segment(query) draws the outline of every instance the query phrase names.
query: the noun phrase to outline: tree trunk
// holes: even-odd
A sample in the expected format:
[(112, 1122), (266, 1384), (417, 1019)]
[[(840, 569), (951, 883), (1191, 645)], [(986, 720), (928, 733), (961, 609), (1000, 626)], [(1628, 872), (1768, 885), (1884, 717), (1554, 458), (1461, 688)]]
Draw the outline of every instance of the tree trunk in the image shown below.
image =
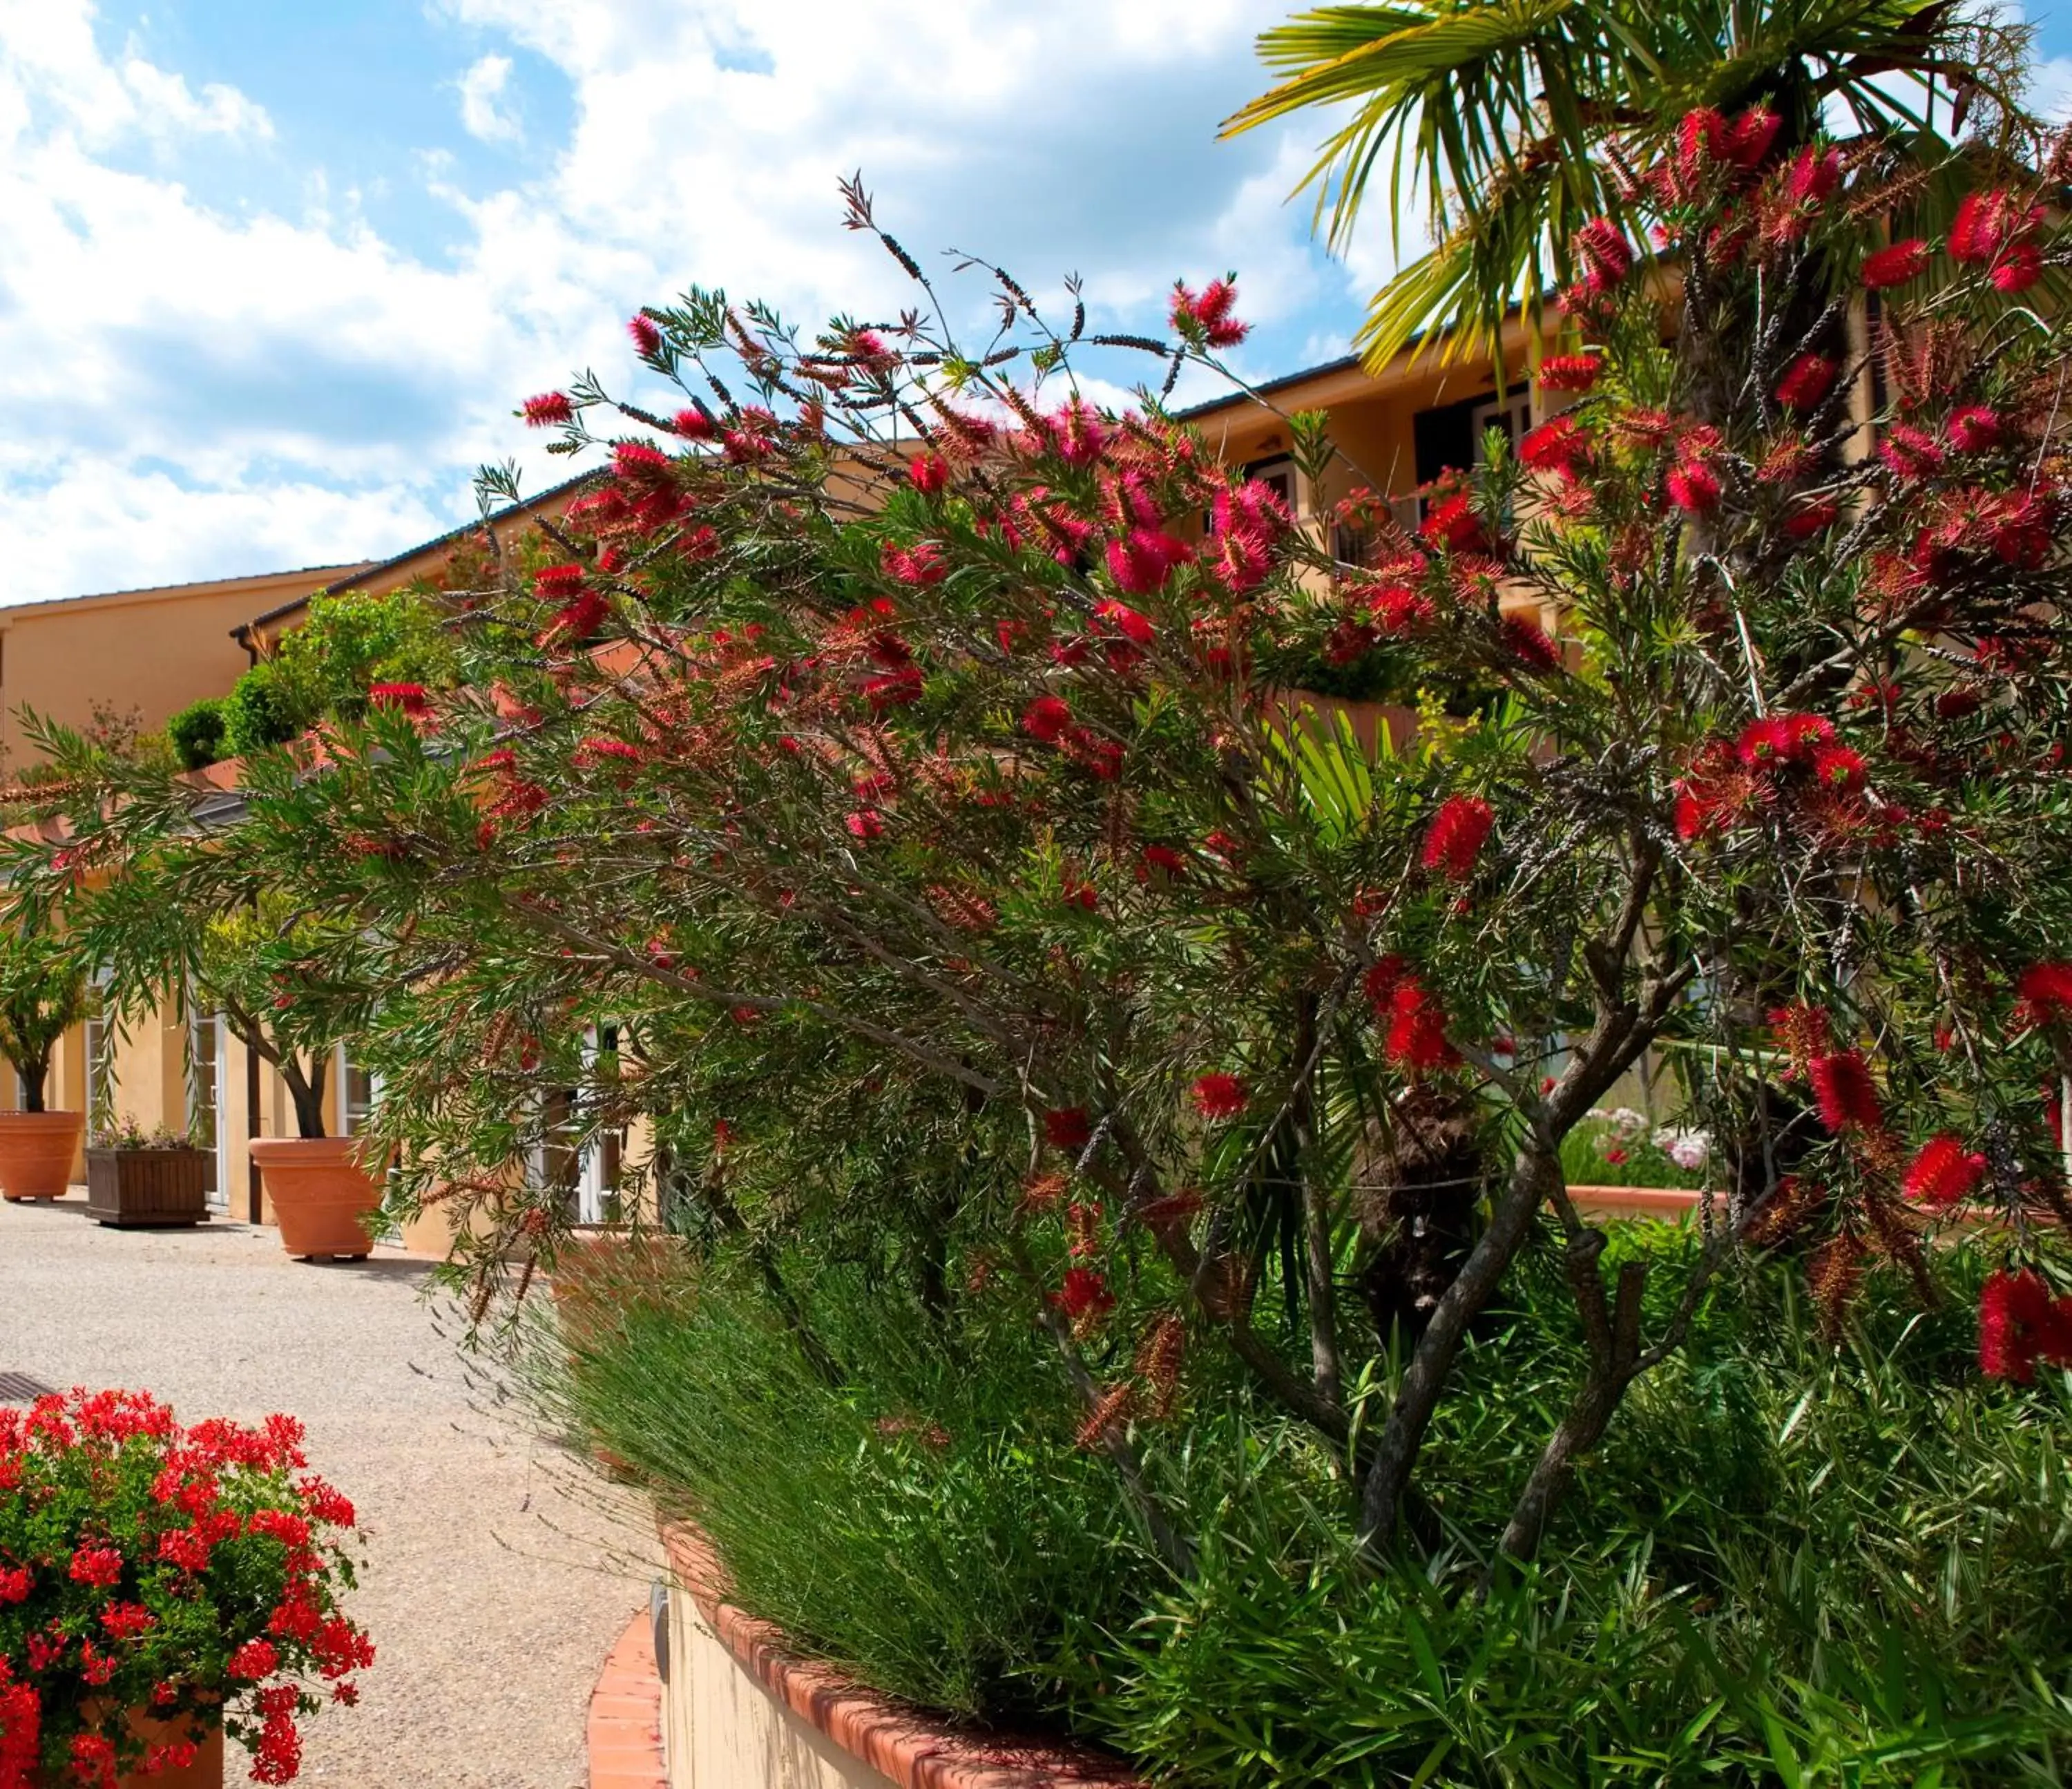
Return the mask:
[(16, 1066), (23, 1083), (23, 1110), (28, 1113), (43, 1113), (46, 1109), (45, 1100), (50, 1052), (47, 1049), (39, 1055)]

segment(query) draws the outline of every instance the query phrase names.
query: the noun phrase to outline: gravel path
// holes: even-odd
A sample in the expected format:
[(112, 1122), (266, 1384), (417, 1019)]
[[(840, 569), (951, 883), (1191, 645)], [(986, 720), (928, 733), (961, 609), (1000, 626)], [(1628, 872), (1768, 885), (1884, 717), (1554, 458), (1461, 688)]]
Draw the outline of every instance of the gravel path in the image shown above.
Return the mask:
[[(452, 1314), (424, 1297), (426, 1264), (382, 1250), (367, 1263), (312, 1265), (288, 1261), (271, 1232), (219, 1220), (194, 1232), (115, 1232), (90, 1223), (76, 1199), (56, 1206), (0, 1207), (0, 1372), (24, 1372), (56, 1388), (119, 1385), (150, 1389), (189, 1420), (216, 1413), (249, 1421), (283, 1409), (307, 1424), (310, 1462), (354, 1500), (366, 1533), (366, 1567), (352, 1606), (379, 1649), (356, 1709), (328, 1709), (306, 1724), (302, 1782), (340, 1789), (582, 1789), (586, 1700), (607, 1651), (635, 1609), (644, 1606), (649, 1569), (639, 1520), (594, 1475), (493, 1409), (494, 1393), (471, 1383), (452, 1342)], [(245, 1781), (232, 1746), (229, 1782)]]

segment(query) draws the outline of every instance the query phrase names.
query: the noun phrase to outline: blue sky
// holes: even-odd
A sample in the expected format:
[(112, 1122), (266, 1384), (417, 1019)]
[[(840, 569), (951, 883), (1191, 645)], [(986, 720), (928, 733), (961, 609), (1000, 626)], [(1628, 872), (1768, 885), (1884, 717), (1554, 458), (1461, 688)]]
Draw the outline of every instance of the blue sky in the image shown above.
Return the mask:
[[(884, 313), (903, 298), (895, 272), (870, 245), (839, 229), (836, 179), (861, 167), (886, 221), (917, 253), (956, 247), (1002, 259), (1039, 291), (1077, 270), (1103, 327), (1156, 327), (1171, 279), (1240, 271), (1248, 372), (1272, 374), (1342, 352), (1363, 298), (1390, 267), (1379, 228), (1341, 265), (1309, 241), (1307, 202), (1285, 203), (1314, 132), (1308, 126), (1219, 144), (1216, 124), (1261, 85), (1252, 40), (1289, 0), (0, 0), (0, 389), (14, 426), (0, 436), (0, 526), (9, 544), (7, 602), (387, 555), (464, 519), (480, 462), (536, 450), (508, 414), (520, 398), (588, 365), (621, 389), (636, 385), (623, 319), (693, 281), (772, 298), (796, 316)], [(2072, 2), (2041, 18), (2045, 53), (2072, 53)]]

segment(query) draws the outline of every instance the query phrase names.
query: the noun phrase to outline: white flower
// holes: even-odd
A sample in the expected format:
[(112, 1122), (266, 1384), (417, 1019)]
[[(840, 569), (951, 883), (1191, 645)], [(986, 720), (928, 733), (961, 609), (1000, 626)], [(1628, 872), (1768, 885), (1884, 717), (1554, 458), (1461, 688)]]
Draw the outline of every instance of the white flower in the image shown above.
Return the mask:
[(1712, 1142), (1708, 1133), (1704, 1131), (1665, 1127), (1655, 1132), (1651, 1140), (1656, 1147), (1662, 1149), (1679, 1168), (1688, 1172), (1703, 1169), (1708, 1158)]
[(1614, 1109), (1605, 1115), (1606, 1121), (1623, 1141), (1631, 1141), (1646, 1129), (1648, 1121), (1645, 1115), (1630, 1108), (1622, 1107)]

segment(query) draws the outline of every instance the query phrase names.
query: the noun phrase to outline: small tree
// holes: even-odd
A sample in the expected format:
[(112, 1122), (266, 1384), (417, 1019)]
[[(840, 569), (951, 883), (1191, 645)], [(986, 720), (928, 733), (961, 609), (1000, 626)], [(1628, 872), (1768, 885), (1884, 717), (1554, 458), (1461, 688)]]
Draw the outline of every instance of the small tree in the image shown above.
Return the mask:
[[(394, 1129), (416, 1141), (404, 1187), (480, 1219), (460, 1249), (487, 1290), (561, 1215), (512, 1171), (552, 1124), (582, 1140), (643, 1111), (668, 1123), (681, 1195), (720, 1239), (896, 1232), (918, 1285), (991, 1289), (1040, 1324), (1168, 1562), (1186, 1572), (1193, 1547), (1143, 1463), (1183, 1366), (1310, 1427), (1335, 1457), (1371, 1555), (1396, 1549), (1471, 1330), (1540, 1236), (1560, 1250), (1588, 1360), (1486, 1557), (1526, 1558), (1635, 1380), (1675, 1350), (1721, 1267), (1787, 1240), (1836, 1326), (1857, 1298), (1932, 1296), (1926, 1240), (1973, 1202), (1990, 1202), (2004, 1261), (1981, 1310), (1981, 1364), (2016, 1379), (2072, 1347), (2048, 1215), (2066, 1205), (2056, 1116), (2072, 1062), (2072, 800), (2064, 775), (2072, 497), (2062, 323), (2021, 296), (2063, 263), (2064, 146), (2007, 125), (1938, 175), (1972, 188), (1942, 248), (1906, 235), (1916, 172), (1881, 143), (1778, 148), (1778, 121), (1760, 109), (1618, 146), (1654, 261), (1609, 218), (1580, 228), (1566, 343), (1540, 369), (1544, 402), (1580, 401), (1430, 500), (1415, 537), (1380, 523), (1372, 562), (1354, 569), (1146, 392), (1120, 417), (1054, 387), (1091, 350), (1156, 355), (1166, 380), (1242, 335), (1228, 282), (1176, 291), (1166, 343), (1053, 327), (1004, 273), (1000, 337), (968, 348), (928, 309), (881, 327), (838, 318), (815, 339), (705, 290), (632, 320), (635, 346), (672, 401), (613, 404), (590, 384), (527, 404), (568, 451), (608, 445), (613, 475), (547, 532), (551, 553), (463, 594), (451, 627), (467, 671), (450, 691), (392, 690), (366, 722), (254, 763), (238, 814), (57, 740), (76, 838), (54, 858), (18, 845), (31, 907), (76, 852), (120, 870), (84, 929), (112, 944), (169, 907), (226, 912), (264, 889), (294, 921), (274, 956), (290, 1023), (372, 1029)], [(1563, 1141), (1650, 1051), (1669, 1051), (1722, 1162), (1684, 1277), (1654, 1292), (1568, 1195)], [(1427, 697), (1419, 735), (1372, 754), (1288, 718), (1293, 668), (1381, 652)], [(1391, 1256), (1392, 1199), (1489, 1165), (1438, 1259)], [(583, 1033), (619, 1023), (621, 1072), (585, 1075)], [(1313, 481), (1334, 454), (1321, 417), (1286, 419)], [(857, 1135), (870, 1171), (809, 1165)], [(753, 1169), (765, 1150), (811, 1189)], [(1864, 344), (1864, 287), (1887, 319)]]
[(0, 927), (0, 1051), (18, 1074), (23, 1090), (23, 1110), (39, 1113), (45, 1110), (46, 1085), (51, 1053), (64, 1034), (85, 1015), (88, 996), (87, 978), (72, 943), (60, 935), (35, 927)]

